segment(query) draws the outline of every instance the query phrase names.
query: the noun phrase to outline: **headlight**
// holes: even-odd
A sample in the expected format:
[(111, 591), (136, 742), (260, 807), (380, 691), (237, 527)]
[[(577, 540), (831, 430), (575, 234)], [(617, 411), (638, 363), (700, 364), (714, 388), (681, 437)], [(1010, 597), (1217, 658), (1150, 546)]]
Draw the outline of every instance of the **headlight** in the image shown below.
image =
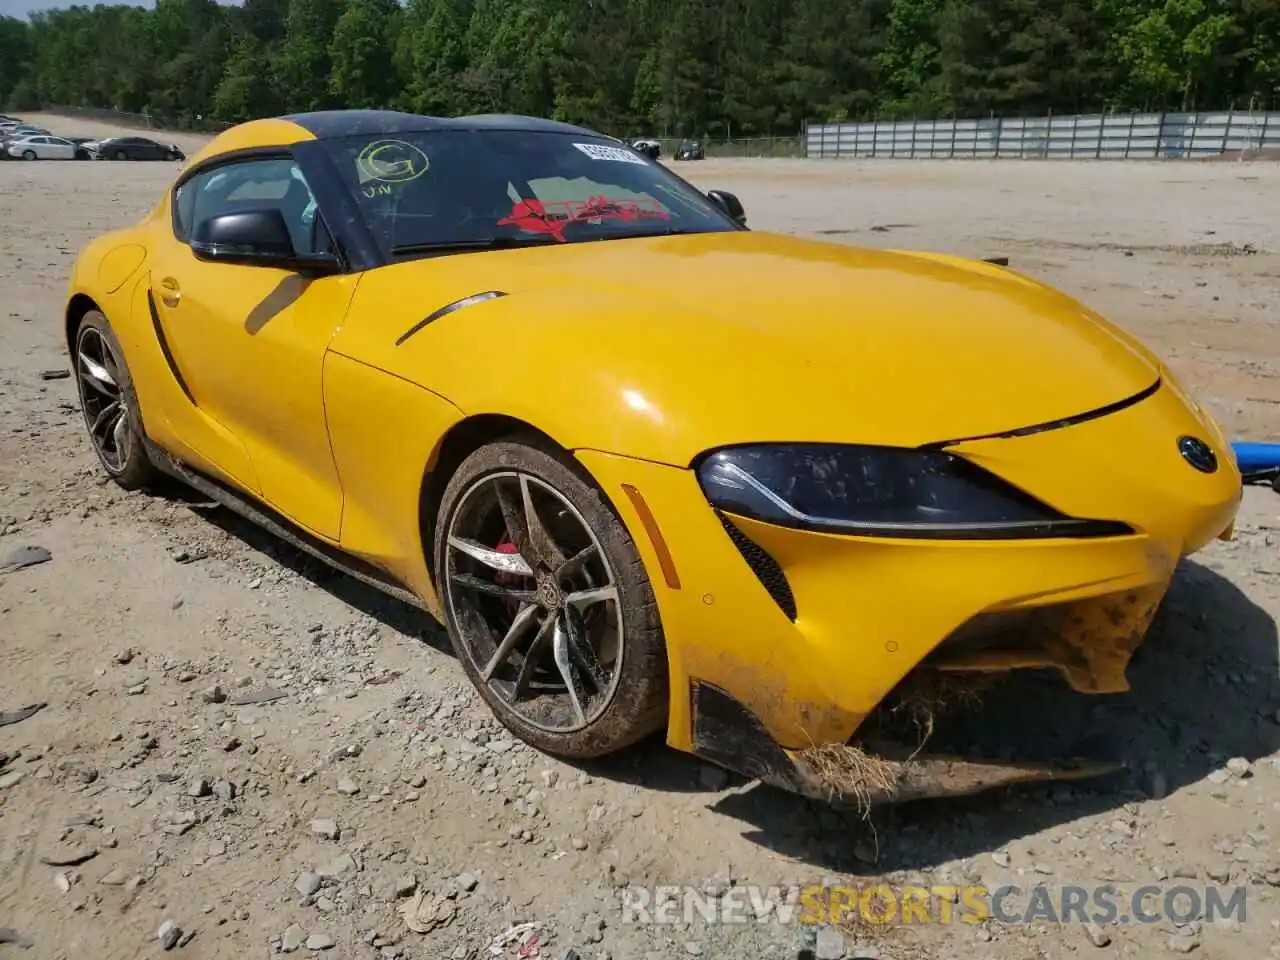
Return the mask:
[(1134, 532), (1125, 524), (1113, 521), (1084, 520), (1067, 517), (967, 460), (944, 452), (876, 446), (800, 444), (740, 446), (713, 451), (695, 466), (700, 485), (714, 508), (779, 525), (854, 535), (911, 538), (988, 539), (1119, 536)]

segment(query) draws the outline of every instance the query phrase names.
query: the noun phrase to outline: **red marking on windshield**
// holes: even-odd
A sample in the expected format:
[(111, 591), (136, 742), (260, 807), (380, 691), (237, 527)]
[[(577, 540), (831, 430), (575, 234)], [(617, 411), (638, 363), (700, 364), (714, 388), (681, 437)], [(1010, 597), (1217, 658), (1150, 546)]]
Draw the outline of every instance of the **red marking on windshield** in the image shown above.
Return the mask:
[(545, 202), (537, 200), (520, 201), (515, 204), (511, 214), (497, 223), (501, 226), (515, 226), (527, 231), (548, 234), (560, 242), (566, 242), (563, 233), (565, 226), (572, 222), (635, 221), (646, 219), (670, 220), (670, 214), (655, 200), (614, 199), (599, 195), (585, 201), (561, 201)]

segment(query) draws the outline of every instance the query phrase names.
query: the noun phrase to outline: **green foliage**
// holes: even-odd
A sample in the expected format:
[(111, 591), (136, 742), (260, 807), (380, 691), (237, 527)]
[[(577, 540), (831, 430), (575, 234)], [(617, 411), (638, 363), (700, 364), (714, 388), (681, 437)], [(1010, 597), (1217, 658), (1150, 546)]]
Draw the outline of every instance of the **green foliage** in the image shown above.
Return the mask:
[(21, 93), (25, 84), (27, 97), (34, 94), (31, 84), (34, 54), (32, 43), (32, 32), (26, 23), (9, 17), (0, 17), (0, 104), (15, 99), (15, 93)]
[(511, 112), (554, 117), (621, 134), (716, 136), (792, 135), (807, 121), (1140, 109), (1222, 109), (1232, 104), (1280, 107), (1280, 0), (260, 0), (222, 7), (212, 0), (158, 0), (154, 11), (119, 5), (79, 6), (33, 15), (30, 22), (0, 17), (0, 104), (27, 109), (40, 103), (154, 112), (175, 121), (205, 116), (233, 122), (290, 111), (343, 107), (390, 107), (446, 115), (476, 112)]
[(396, 93), (396, 78), (391, 66), (395, 39), (399, 29), (400, 8), (396, 0), (351, 0), (336, 22), (329, 46), (329, 54), (333, 70), (330, 80), (330, 92), (338, 103), (352, 108), (373, 108), (387, 105)]

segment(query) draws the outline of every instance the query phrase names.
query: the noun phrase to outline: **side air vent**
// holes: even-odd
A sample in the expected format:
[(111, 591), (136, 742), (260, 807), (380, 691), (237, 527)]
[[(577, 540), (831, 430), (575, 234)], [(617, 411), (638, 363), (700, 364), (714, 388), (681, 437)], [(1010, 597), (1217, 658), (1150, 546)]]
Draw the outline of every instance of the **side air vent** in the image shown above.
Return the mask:
[(395, 342), (396, 347), (401, 345), (411, 337), (435, 321), (447, 315), (460, 309), (493, 299), (503, 297), (507, 295), (504, 291), (490, 290), (458, 299), (437, 309), (405, 331)]
[(778, 606), (790, 620), (794, 621), (798, 613), (794, 596), (784, 573), (774, 558), (747, 536), (726, 517), (722, 514), (718, 514), (724, 528), (754, 574)]

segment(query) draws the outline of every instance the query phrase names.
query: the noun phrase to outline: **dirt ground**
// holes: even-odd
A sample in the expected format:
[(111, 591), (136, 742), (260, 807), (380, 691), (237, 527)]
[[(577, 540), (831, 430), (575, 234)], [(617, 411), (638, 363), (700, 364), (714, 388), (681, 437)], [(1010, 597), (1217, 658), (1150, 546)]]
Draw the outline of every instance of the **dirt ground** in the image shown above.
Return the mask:
[[(701, 956), (739, 960), (852, 956), (869, 958), (1280, 957), (1280, 560), (1280, 500), (1269, 488), (1248, 489), (1236, 538), (1187, 561), (1131, 673), (1132, 693), (1081, 702), (1035, 684), (992, 709), (1022, 735), (1048, 729), (1126, 760), (1127, 773), (1089, 785), (1032, 787), (884, 811), (868, 822), (736, 779), (652, 743), (582, 769), (549, 760), (507, 737), (467, 686), (440, 630), (402, 606), (321, 568), (216, 508), (122, 492), (102, 479), (84, 434), (73, 381), (43, 376), (67, 368), (59, 318), (70, 264), (84, 242), (142, 215), (177, 171), (170, 163), (0, 163), (0, 562), (22, 545), (48, 548), (51, 561), (0, 574), (0, 711), (47, 701), (34, 717), (0, 728), (0, 957), (131, 959), (172, 950), (188, 958), (270, 957), (281, 951), (377, 960), (504, 957), (639, 960)], [(1175, 366), (1235, 437), (1280, 439), (1280, 165), (1263, 163), (804, 162), (743, 160), (676, 165), (695, 184), (737, 192), (755, 228), (825, 236), (834, 241), (1011, 257), (1013, 266), (1063, 287), (1144, 338)], [(1007, 907), (1024, 909), (1032, 886), (1116, 884), (1123, 898), (1139, 886), (1243, 885), (1248, 914), (1221, 922), (967, 924), (829, 928), (775, 922), (638, 924), (620, 906), (624, 892), (682, 883), (710, 889), (850, 881), (1018, 885)], [(515, 925), (537, 922), (537, 948), (493, 941)], [(420, 893), (433, 930), (412, 932), (401, 911)], [(55, 133), (96, 135), (102, 124), (47, 117)]]

